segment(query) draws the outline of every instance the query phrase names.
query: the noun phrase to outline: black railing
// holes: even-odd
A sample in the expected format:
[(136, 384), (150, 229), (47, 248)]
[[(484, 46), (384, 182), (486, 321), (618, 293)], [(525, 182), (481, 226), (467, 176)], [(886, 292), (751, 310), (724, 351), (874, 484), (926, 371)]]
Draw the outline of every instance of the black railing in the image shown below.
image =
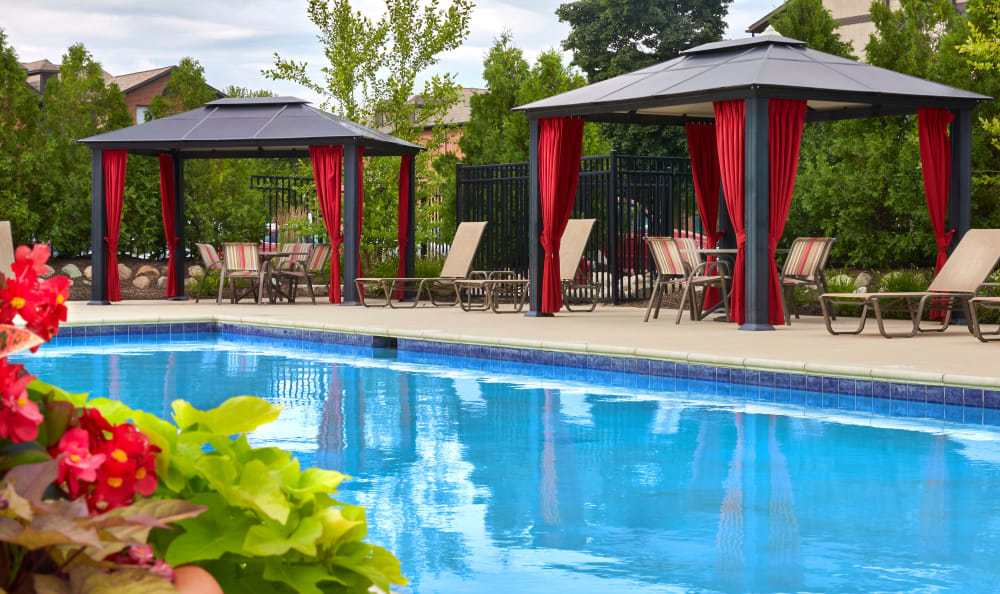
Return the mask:
[(251, 175), (250, 189), (260, 191), (264, 198), (268, 214), (268, 221), (273, 223), (277, 220), (279, 212), (290, 210), (306, 205), (303, 199), (303, 191), (315, 193), (315, 183), (313, 178), (307, 177), (299, 177), (260, 175)]
[[(580, 274), (588, 276), (603, 287), (602, 300), (615, 303), (649, 297), (656, 271), (642, 240), (647, 235), (701, 234), (701, 224), (695, 200), (689, 158), (617, 155), (614, 151), (610, 155), (582, 158), (573, 218), (593, 218), (597, 220), (581, 264)], [(528, 163), (456, 167), (457, 221), (488, 221), (487, 227), (474, 266), (478, 270), (510, 270), (522, 275), (528, 274)]]

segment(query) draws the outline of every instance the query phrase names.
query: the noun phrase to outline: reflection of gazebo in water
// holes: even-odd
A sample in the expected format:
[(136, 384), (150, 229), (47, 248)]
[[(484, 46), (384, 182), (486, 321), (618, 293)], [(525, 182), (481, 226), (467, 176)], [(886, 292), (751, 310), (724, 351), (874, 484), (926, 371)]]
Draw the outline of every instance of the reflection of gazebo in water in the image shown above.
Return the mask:
[[(784, 322), (774, 254), (785, 224), (793, 190), (801, 131), (804, 122), (918, 113), (923, 171), (932, 224), (941, 255), (970, 228), (971, 134), (973, 108), (988, 97), (806, 48), (803, 42), (775, 35), (711, 43), (687, 50), (675, 59), (519, 107), (529, 119), (530, 238), (531, 300), (531, 315), (551, 315), (561, 306), (557, 248), (576, 193), (583, 121), (686, 126), (698, 204), (710, 242), (718, 242), (717, 215), (729, 213), (738, 250), (733, 291), (734, 319), (746, 330), (766, 330)], [(725, 189), (723, 206), (717, 205), (720, 184)]]
[[(267, 158), (311, 158), (319, 205), (333, 248), (330, 301), (340, 303), (339, 246), (344, 244), (343, 304), (358, 305), (354, 279), (360, 276), (360, 240), (363, 214), (363, 179), (362, 156), (402, 156), (399, 190), (399, 232), (400, 276), (414, 276), (416, 183), (413, 157), (424, 148), (309, 106), (306, 101), (294, 97), (224, 98), (193, 110), (79, 140), (92, 150), (92, 258), (93, 276), (91, 305), (121, 300), (116, 263), (127, 154), (159, 157), (163, 223), (170, 256), (167, 297), (184, 299), (185, 251), (184, 162), (191, 159)], [(341, 191), (343, 191), (343, 226), (341, 230)]]

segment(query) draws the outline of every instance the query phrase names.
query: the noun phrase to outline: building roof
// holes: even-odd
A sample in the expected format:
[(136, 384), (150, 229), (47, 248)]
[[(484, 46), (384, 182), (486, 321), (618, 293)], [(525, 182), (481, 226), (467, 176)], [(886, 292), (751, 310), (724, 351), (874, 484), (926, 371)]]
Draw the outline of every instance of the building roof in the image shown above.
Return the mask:
[(597, 121), (673, 124), (714, 118), (713, 101), (759, 96), (808, 100), (807, 120), (841, 119), (916, 112), (918, 107), (969, 108), (990, 97), (810, 49), (801, 41), (773, 35), (704, 44), (685, 51), (675, 59), (515, 108), (535, 118), (574, 115)]
[(764, 32), (772, 20), (777, 14), (785, 9), (786, 3), (784, 2), (772, 10), (755, 22), (751, 24), (746, 28), (745, 32), (755, 34), (760, 34)]
[[(463, 125), (469, 121), (471, 117), (471, 97), (475, 95), (486, 93), (488, 89), (478, 88), (461, 88), (459, 101), (449, 108), (443, 117), (441, 123), (447, 125), (455, 125), (459, 126)], [(420, 104), (422, 99), (418, 94), (409, 100), (410, 102)]]
[(257, 97), (253, 98), (229, 98), (213, 101), (200, 108), (79, 140), (94, 149), (126, 149), (132, 154), (151, 155), (174, 153), (189, 158), (222, 158), (307, 156), (309, 145), (360, 145), (366, 147), (366, 155), (374, 156), (416, 154), (422, 147), (312, 107), (304, 100), (293, 97)]
[(27, 63), (22, 63), (21, 66), (30, 74), (45, 72), (59, 72), (60, 66), (51, 62), (47, 59), (43, 59)]
[(122, 93), (127, 93), (136, 88), (144, 85), (152, 81), (173, 71), (178, 67), (173, 65), (139, 72), (126, 74), (118, 76), (110, 76), (110, 80), (106, 79), (106, 84), (113, 82), (117, 84)]

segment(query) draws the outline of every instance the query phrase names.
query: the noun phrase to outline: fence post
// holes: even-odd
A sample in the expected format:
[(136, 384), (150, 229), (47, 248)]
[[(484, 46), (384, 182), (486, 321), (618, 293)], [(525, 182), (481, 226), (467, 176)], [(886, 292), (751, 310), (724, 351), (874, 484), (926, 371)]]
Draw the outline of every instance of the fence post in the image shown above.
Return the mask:
[(455, 207), (456, 225), (464, 220), (464, 214), (463, 199), (462, 186), (463, 164), (459, 161), (456, 165), (456, 183), (455, 187), (456, 203)]
[(529, 214), (528, 237), (529, 259), (530, 309), (525, 315), (531, 317), (549, 317), (554, 314), (542, 313), (542, 275), (544, 264), (544, 252), (539, 241), (543, 227), (540, 197), (538, 151), (539, 139), (539, 123), (537, 119), (529, 119), (529, 163), (528, 180)]
[(607, 260), (607, 268), (610, 272), (610, 288), (612, 304), (619, 304), (621, 300), (621, 273), (618, 263), (618, 242), (619, 238), (618, 227), (618, 210), (619, 206), (618, 195), (618, 154), (616, 150), (611, 150), (608, 157), (609, 163), (609, 173), (607, 203), (607, 232), (606, 241), (607, 251), (605, 255)]

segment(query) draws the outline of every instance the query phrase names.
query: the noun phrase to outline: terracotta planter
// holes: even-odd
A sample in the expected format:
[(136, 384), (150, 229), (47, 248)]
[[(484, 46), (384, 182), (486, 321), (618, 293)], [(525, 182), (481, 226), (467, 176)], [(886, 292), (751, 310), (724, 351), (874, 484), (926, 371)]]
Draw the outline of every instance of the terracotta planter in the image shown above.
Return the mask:
[(182, 566), (174, 569), (174, 584), (180, 594), (224, 594), (219, 584), (210, 573), (197, 566)]

